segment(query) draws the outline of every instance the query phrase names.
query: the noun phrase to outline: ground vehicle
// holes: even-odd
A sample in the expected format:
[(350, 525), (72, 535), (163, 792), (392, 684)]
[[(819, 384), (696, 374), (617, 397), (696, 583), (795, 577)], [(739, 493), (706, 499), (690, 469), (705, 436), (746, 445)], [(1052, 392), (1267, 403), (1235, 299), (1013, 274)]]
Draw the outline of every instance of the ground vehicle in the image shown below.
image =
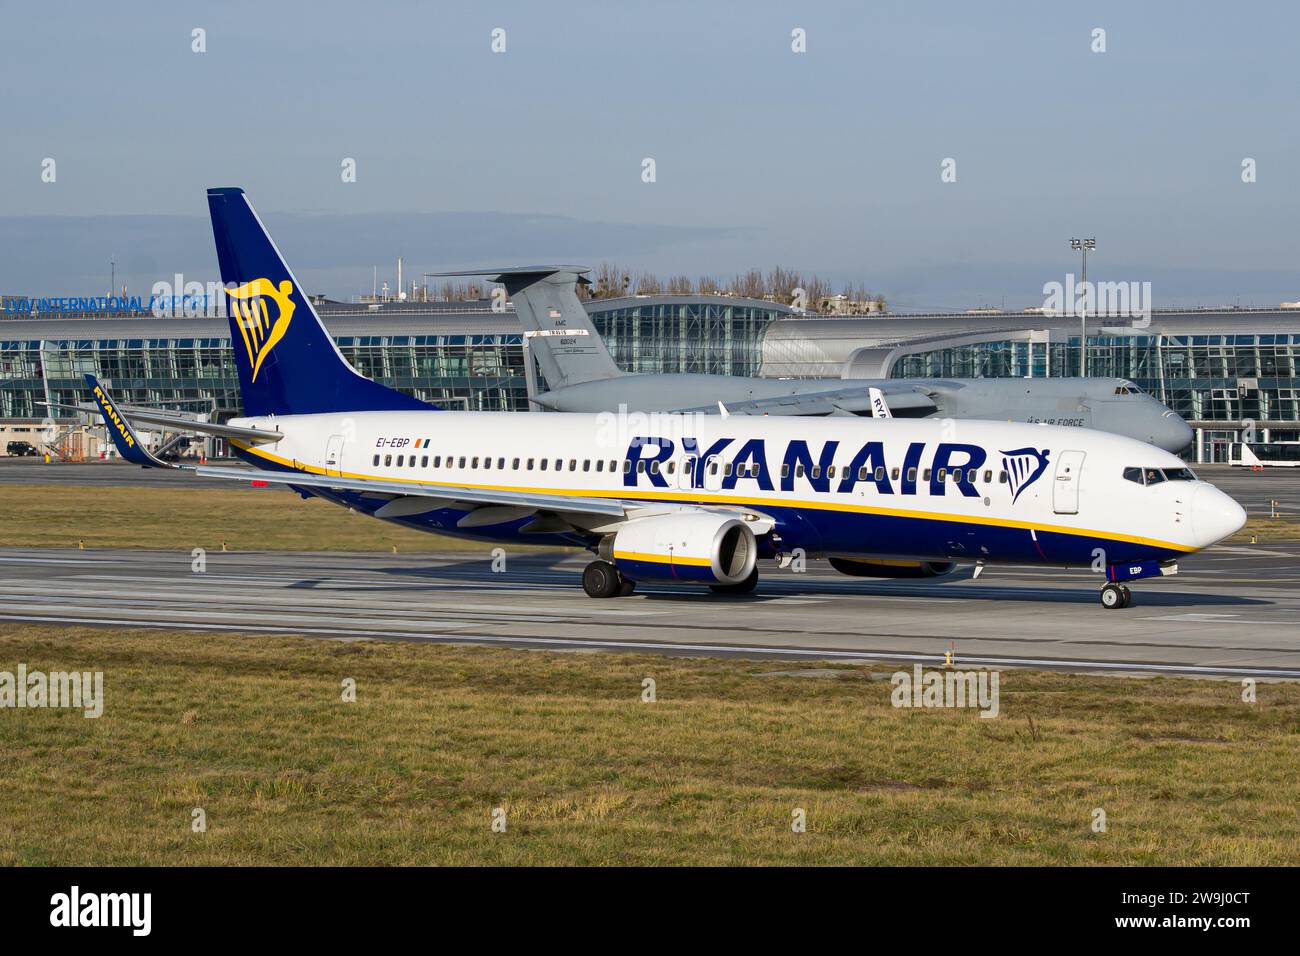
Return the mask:
[(9, 441), (5, 450), (7, 455), (15, 457), (36, 457), (39, 453), (38, 449), (30, 443), (25, 441)]
[(1234, 466), (1253, 467), (1300, 467), (1300, 442), (1279, 441), (1262, 443), (1243, 443), (1235, 442), (1231, 444), (1229, 454), (1229, 464)]

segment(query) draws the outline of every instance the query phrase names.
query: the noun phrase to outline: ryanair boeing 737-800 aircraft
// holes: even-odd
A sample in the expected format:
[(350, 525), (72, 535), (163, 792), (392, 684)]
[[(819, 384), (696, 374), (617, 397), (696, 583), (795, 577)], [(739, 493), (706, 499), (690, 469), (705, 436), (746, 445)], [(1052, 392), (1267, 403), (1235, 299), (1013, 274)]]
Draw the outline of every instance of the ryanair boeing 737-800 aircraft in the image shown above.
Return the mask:
[[(627, 434), (615, 415), (445, 412), (363, 377), (344, 360), (240, 188), (217, 188), (208, 197), (246, 416), (224, 425), (190, 425), (195, 430), (224, 436), (251, 468), (195, 466), (198, 476), (278, 483), (410, 528), (497, 541), (581, 545), (598, 555), (583, 573), (583, 588), (594, 598), (629, 593), (638, 581), (681, 582), (741, 593), (754, 589), (759, 557), (825, 556), (844, 574), (882, 577), (929, 576), (961, 563), (1008, 563), (1107, 568), (1102, 605), (1122, 608), (1130, 599), (1124, 581), (1173, 572), (1177, 559), (1235, 533), (1246, 521), (1241, 507), (1170, 454), (1135, 440), (1085, 429), (997, 422), (845, 417), (655, 416), (637, 434)], [(146, 467), (168, 467), (145, 448), (105, 387), (86, 377), (121, 456)], [(156, 425), (158, 414), (130, 412), (129, 418)]]

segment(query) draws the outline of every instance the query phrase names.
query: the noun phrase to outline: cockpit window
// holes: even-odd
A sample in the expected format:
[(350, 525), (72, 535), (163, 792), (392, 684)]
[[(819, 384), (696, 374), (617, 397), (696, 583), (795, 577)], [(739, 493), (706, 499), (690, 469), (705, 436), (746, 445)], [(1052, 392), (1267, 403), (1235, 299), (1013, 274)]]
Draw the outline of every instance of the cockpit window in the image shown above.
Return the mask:
[(1119, 395), (1137, 395), (1144, 394), (1141, 388), (1135, 384), (1130, 382), (1122, 382), (1114, 389), (1114, 394)]
[(1141, 485), (1151, 486), (1166, 481), (1194, 481), (1199, 480), (1192, 470), (1187, 468), (1167, 468), (1163, 469), (1151, 468), (1128, 467), (1123, 470), (1123, 478)]

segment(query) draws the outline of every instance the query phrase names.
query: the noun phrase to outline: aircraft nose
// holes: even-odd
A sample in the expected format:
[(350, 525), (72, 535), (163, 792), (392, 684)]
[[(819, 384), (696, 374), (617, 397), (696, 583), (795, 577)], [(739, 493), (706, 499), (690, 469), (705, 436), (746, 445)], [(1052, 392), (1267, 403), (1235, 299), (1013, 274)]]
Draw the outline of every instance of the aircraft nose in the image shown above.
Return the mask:
[(1190, 445), (1194, 438), (1194, 430), (1176, 413), (1172, 411), (1166, 411), (1154, 427), (1151, 443), (1164, 450), (1176, 453)]
[(1198, 548), (1204, 548), (1235, 533), (1245, 525), (1247, 518), (1245, 510), (1233, 499), (1212, 485), (1202, 483), (1195, 491), (1192, 498), (1191, 519), (1194, 543)]

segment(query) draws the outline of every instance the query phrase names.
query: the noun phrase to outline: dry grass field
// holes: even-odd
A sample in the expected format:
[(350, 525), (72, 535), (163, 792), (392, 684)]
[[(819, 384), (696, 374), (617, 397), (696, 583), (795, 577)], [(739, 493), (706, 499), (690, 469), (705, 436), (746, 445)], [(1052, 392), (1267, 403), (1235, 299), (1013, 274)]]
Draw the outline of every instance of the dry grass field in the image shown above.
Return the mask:
[[(82, 541), (86, 547), (188, 550), (197, 547), (219, 551), (224, 542), (230, 550), (369, 551), (435, 552), (449, 549), (462, 552), (491, 551), (493, 543), (413, 531), (351, 511), (319, 499), (304, 500), (289, 490), (278, 488), (186, 488), (171, 486), (52, 485), (6, 485), (0, 488), (0, 547), (78, 547)], [(511, 551), (530, 550), (529, 546), (511, 545)]]
[[(1245, 704), (1234, 681), (1136, 680), (1015, 671), (1001, 674), (1001, 715), (989, 721), (971, 710), (893, 709), (886, 670), (847, 666), (818, 669), (815, 676), (766, 676), (789, 665), (615, 654), (572, 654), (444, 646), (6, 625), (0, 633), (0, 669), (103, 670), (106, 704), (98, 720), (65, 710), (0, 710), (0, 864), (1295, 864), (1300, 852), (1300, 686), (1261, 684), (1257, 704)], [(642, 680), (656, 680), (657, 702), (641, 702)], [(806, 811), (807, 832), (791, 832), (794, 810)], [(190, 828), (196, 807), (206, 814), (206, 833)], [(1105, 833), (1091, 828), (1097, 807), (1108, 815)], [(495, 808), (505, 811), (505, 833), (490, 828)], [(341, 700), (346, 679), (356, 681), (356, 702)]]

